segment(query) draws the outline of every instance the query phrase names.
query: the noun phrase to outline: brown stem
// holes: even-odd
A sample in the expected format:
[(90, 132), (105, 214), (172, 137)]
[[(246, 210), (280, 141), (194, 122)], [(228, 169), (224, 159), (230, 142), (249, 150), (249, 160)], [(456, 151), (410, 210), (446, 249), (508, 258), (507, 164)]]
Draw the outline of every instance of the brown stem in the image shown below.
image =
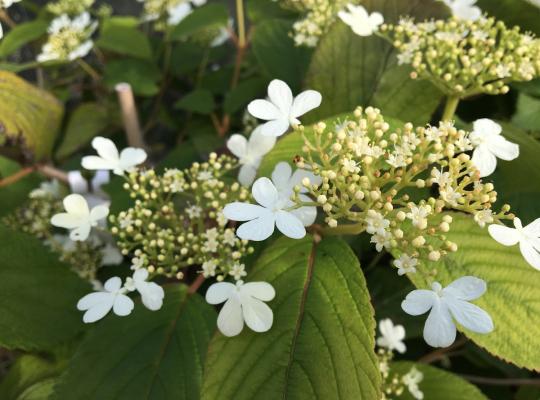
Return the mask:
[(524, 385), (531, 386), (540, 386), (540, 379), (526, 378), (498, 378), (484, 377), (462, 374), (460, 376), (469, 381), (475, 383), (487, 385), (502, 386), (520, 386)]
[(462, 337), (450, 346), (448, 347), (439, 349), (427, 354), (419, 359), (418, 362), (429, 364), (442, 359), (448, 355), (451, 352), (461, 347), (466, 344), (468, 340), (466, 337)]
[(37, 171), (46, 176), (53, 179), (56, 179), (62, 182), (67, 183), (68, 183), (68, 174), (62, 170), (58, 169), (51, 165), (40, 165), (36, 167)]
[(205, 277), (201, 274), (199, 274), (193, 283), (189, 286), (188, 291), (189, 294), (193, 294), (197, 292), (197, 291), (205, 280)]
[(11, 175), (5, 178), (0, 180), (0, 188), (8, 186), (17, 182), (25, 177), (35, 171), (35, 167), (26, 167)]
[(4, 9), (0, 9), (0, 21), (5, 22), (10, 28), (14, 28), (17, 24), (11, 18)]

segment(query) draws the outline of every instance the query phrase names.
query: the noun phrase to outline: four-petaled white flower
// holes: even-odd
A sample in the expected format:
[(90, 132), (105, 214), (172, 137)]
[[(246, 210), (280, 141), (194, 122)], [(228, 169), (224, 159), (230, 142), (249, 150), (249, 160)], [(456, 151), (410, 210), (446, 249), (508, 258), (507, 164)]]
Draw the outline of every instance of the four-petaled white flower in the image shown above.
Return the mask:
[(406, 214), (407, 218), (411, 219), (413, 225), (419, 229), (425, 229), (427, 226), (427, 217), (431, 214), (432, 210), (431, 206), (427, 205), (423, 205), (417, 206), (411, 203), (410, 208), (410, 212)]
[(274, 146), (277, 139), (273, 136), (266, 136), (261, 133), (262, 129), (259, 125), (252, 133), (248, 141), (243, 135), (238, 134), (232, 135), (227, 144), (228, 149), (238, 158), (241, 165), (238, 177), (238, 181), (245, 186), (250, 186), (255, 179), (257, 171), (264, 155), (268, 153)]
[(146, 160), (147, 156), (146, 152), (142, 149), (134, 148), (130, 147), (126, 148), (119, 153), (114, 143), (109, 139), (102, 137), (95, 137), (92, 142), (92, 146), (97, 152), (99, 156), (85, 156), (82, 160), (82, 165), (85, 169), (92, 170), (112, 170), (114, 174), (121, 175), (132, 170), (138, 165), (142, 163)]
[(390, 221), (384, 218), (382, 214), (374, 210), (368, 210), (367, 215), (365, 221), (367, 225), (366, 228), (367, 233), (372, 234), (383, 233), (390, 225)]
[(516, 217), (513, 221), (515, 228), (511, 228), (501, 225), (494, 224), (489, 226), (488, 230), (491, 236), (499, 243), (506, 246), (512, 246), (519, 243), (520, 251), (527, 262), (533, 267), (538, 270), (540, 270), (540, 219), (537, 219), (528, 225), (523, 227), (521, 220)]
[(347, 7), (348, 11), (341, 11), (337, 14), (343, 22), (349, 26), (350, 26), (354, 33), (360, 36), (371, 36), (385, 20), (379, 12), (374, 12), (370, 14), (367, 11), (363, 6), (356, 6), (352, 4), (348, 4)]
[(300, 124), (299, 117), (321, 105), (322, 97), (319, 92), (312, 90), (308, 90), (301, 93), (294, 99), (290, 88), (285, 82), (276, 79), (271, 81), (268, 87), (268, 94), (269, 100), (258, 99), (251, 102), (248, 106), (248, 110), (250, 114), (259, 119), (269, 121), (261, 126), (261, 135), (278, 137), (286, 133), (290, 126)]
[(61, 213), (54, 215), (51, 219), (51, 224), (55, 226), (71, 230), (70, 233), (70, 239), (74, 241), (83, 241), (87, 239), (90, 233), (92, 227), (98, 226), (98, 221), (107, 217), (109, 210), (108, 206), (101, 205), (95, 206), (90, 210), (87, 202), (85, 198), (78, 194), (71, 194), (64, 198), (63, 203), (66, 213)]
[(402, 276), (403, 275), (407, 273), (415, 273), (416, 271), (416, 267), (418, 264), (418, 259), (417, 259), (406, 254), (402, 254), (399, 259), (394, 260), (393, 264), (398, 268), (398, 275)]
[(238, 335), (242, 330), (245, 322), (249, 328), (256, 332), (265, 332), (269, 330), (273, 323), (273, 314), (271, 309), (264, 302), (272, 300), (275, 296), (275, 290), (269, 283), (263, 282), (252, 282), (246, 283), (237, 280), (236, 284), (225, 282), (214, 283), (209, 288), (206, 294), (206, 301), (210, 304), (218, 304), (226, 302), (219, 313), (217, 324), (218, 328), (224, 335), (229, 337)]
[(443, 289), (439, 282), (432, 283), (432, 290), (415, 290), (409, 293), (401, 304), (402, 308), (406, 313), (415, 316), (430, 312), (425, 324), (423, 334), (425, 341), (432, 347), (447, 347), (455, 341), (456, 331), (455, 320), (465, 328), (477, 333), (486, 334), (492, 331), (494, 327), (492, 320), (488, 313), (479, 307), (469, 302), (478, 298), (486, 292), (486, 283), (481, 279), (470, 276), (466, 276), (456, 280)]
[[(312, 184), (319, 184), (321, 179), (308, 171), (298, 170), (293, 174), (292, 169), (285, 161), (277, 164), (272, 174), (272, 180), (265, 177), (257, 179), (252, 188), (252, 195), (259, 205), (236, 202), (226, 205), (223, 211), (227, 219), (237, 221), (249, 221), (240, 226), (236, 232), (238, 237), (246, 240), (261, 241), (266, 239), (272, 235), (275, 226), (285, 235), (291, 238), (298, 239), (303, 238), (306, 233), (305, 227), (313, 224), (316, 218), (317, 212), (316, 207), (308, 206), (293, 209), (294, 203), (291, 198), (295, 186), (299, 186), (304, 178), (308, 178)], [(299, 200), (306, 202), (310, 201), (309, 197), (304, 194), (308, 190), (304, 187), (300, 188)]]
[(488, 209), (483, 210), (479, 211), (474, 215), (474, 221), (477, 222), (480, 227), (483, 228), (487, 225), (485, 224), (490, 224), (494, 221), (493, 214), (492, 210)]
[(507, 140), (501, 135), (502, 129), (500, 125), (489, 119), (479, 119), (474, 122), (472, 131), (469, 137), (472, 144), (475, 148), (473, 152), (472, 160), (473, 164), (477, 167), (480, 172), (480, 176), (484, 177), (488, 176), (494, 172), (497, 164), (497, 157), (507, 161), (511, 161), (519, 156), (519, 146)]
[(159, 310), (162, 306), (164, 297), (164, 292), (163, 288), (154, 282), (146, 282), (149, 274), (146, 269), (142, 268), (135, 271), (132, 277), (126, 279), (125, 288), (130, 291), (134, 291), (137, 290), (141, 296), (142, 303), (147, 308), (153, 311)]
[(379, 330), (382, 336), (377, 339), (377, 345), (388, 349), (391, 351), (395, 350), (400, 353), (404, 353), (406, 351), (406, 347), (402, 340), (405, 338), (405, 328), (401, 325), (394, 325), (390, 319), (384, 319), (379, 322)]
[(479, 7), (475, 5), (478, 0), (442, 0), (451, 10), (453, 15), (457, 18), (463, 20), (477, 21), (482, 15), (482, 11)]
[(134, 303), (129, 297), (125, 295), (126, 291), (122, 286), (122, 280), (118, 277), (112, 277), (105, 282), (104, 291), (90, 293), (79, 300), (77, 307), (80, 311), (86, 311), (83, 317), (83, 322), (88, 323), (92, 323), (101, 319), (112, 309), (115, 314), (119, 316), (126, 316), (130, 314), (134, 307)]

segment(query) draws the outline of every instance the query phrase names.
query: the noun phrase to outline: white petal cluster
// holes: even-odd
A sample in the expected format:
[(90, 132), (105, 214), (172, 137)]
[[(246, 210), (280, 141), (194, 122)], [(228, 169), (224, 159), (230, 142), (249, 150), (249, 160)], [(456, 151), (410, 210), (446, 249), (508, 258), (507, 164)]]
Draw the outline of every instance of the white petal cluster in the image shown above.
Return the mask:
[(535, 269), (540, 270), (540, 219), (537, 219), (528, 225), (523, 227), (521, 220), (516, 217), (513, 221), (515, 228), (511, 228), (501, 225), (494, 224), (489, 226), (488, 230), (490, 234), (496, 241), (505, 246), (513, 246), (519, 243), (520, 251), (527, 262)]
[(92, 146), (97, 152), (99, 156), (85, 156), (82, 160), (82, 165), (85, 169), (92, 170), (110, 170), (117, 175), (122, 175), (126, 172), (130, 172), (138, 165), (145, 162), (147, 155), (145, 151), (141, 149), (129, 147), (124, 149), (119, 153), (117, 148), (112, 140), (102, 137), (95, 137), (92, 142)]
[(358, 5), (348, 4), (347, 7), (347, 11), (342, 11), (338, 13), (339, 18), (353, 30), (353, 32), (360, 36), (370, 36), (377, 31), (379, 26), (383, 24), (384, 20), (383, 16), (378, 12), (374, 12), (370, 14), (367, 11), (363, 6)]
[(411, 394), (416, 400), (424, 400), (424, 393), (420, 390), (419, 385), (423, 380), (424, 376), (422, 372), (417, 369), (416, 367), (412, 367), (410, 371), (401, 378), (403, 383)]
[(206, 301), (210, 304), (220, 304), (225, 302), (218, 316), (217, 325), (222, 334), (229, 337), (238, 335), (243, 329), (245, 322), (249, 328), (256, 332), (265, 332), (269, 330), (273, 323), (273, 314), (271, 309), (264, 302), (271, 301), (275, 296), (275, 290), (269, 283), (263, 282), (252, 282), (246, 283), (237, 280), (236, 284), (225, 282), (214, 283), (209, 288), (206, 294)]
[[(256, 241), (263, 241), (272, 235), (275, 227), (286, 236), (296, 239), (303, 238), (306, 234), (305, 227), (313, 224), (316, 218), (317, 210), (314, 206), (295, 208), (292, 199), (295, 186), (300, 186), (301, 182), (307, 179), (313, 184), (320, 184), (320, 178), (305, 170), (298, 170), (293, 173), (289, 164), (285, 162), (277, 164), (272, 174), (272, 180), (265, 177), (257, 179), (252, 188), (252, 194), (258, 205), (236, 202), (227, 205), (224, 209), (224, 214), (227, 219), (237, 221), (248, 221), (240, 226), (236, 232), (237, 236), (242, 239)], [(308, 190), (304, 187), (300, 189), (299, 200), (309, 202), (309, 197), (304, 194)]]
[(492, 319), (487, 312), (470, 302), (480, 297), (485, 293), (487, 286), (484, 280), (470, 276), (466, 276), (456, 280), (444, 288), (437, 282), (432, 283), (432, 290), (415, 290), (409, 293), (401, 305), (403, 310), (407, 313), (414, 316), (420, 315), (430, 311), (424, 327), (423, 336), (428, 345), (435, 347), (449, 347), (456, 339), (456, 326), (454, 320), (467, 329), (477, 333), (486, 334), (494, 330)]
[(322, 96), (319, 92), (312, 90), (304, 91), (294, 98), (291, 90), (285, 82), (276, 79), (270, 82), (268, 89), (268, 96), (269, 100), (258, 99), (251, 102), (248, 106), (248, 110), (251, 115), (262, 120), (269, 121), (262, 125), (261, 130), (262, 135), (278, 137), (286, 133), (291, 125), (295, 126), (300, 124), (299, 117), (320, 106), (322, 100)]
[(272, 136), (266, 136), (262, 134), (262, 129), (259, 125), (252, 133), (248, 141), (243, 135), (235, 134), (227, 141), (227, 148), (238, 158), (241, 165), (238, 177), (238, 181), (245, 186), (251, 186), (255, 178), (259, 167), (264, 155), (271, 151), (276, 142), (276, 137)]
[(450, 9), (455, 17), (462, 20), (475, 21), (481, 18), (482, 14), (481, 10), (476, 4), (477, 0), (442, 0)]
[(393, 264), (398, 268), (398, 275), (402, 276), (403, 275), (409, 273), (416, 273), (416, 267), (418, 264), (418, 259), (417, 259), (406, 254), (402, 254), (398, 259), (394, 260)]
[(399, 353), (403, 353), (406, 351), (406, 347), (402, 340), (405, 338), (405, 328), (401, 325), (394, 325), (391, 319), (384, 319), (379, 322), (379, 329), (381, 336), (377, 338), (377, 346), (386, 348), (391, 351), (397, 350)]

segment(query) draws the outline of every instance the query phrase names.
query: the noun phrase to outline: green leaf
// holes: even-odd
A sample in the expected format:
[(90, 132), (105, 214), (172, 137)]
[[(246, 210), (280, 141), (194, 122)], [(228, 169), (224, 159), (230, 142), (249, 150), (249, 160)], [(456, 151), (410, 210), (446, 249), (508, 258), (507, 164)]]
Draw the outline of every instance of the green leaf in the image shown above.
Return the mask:
[(119, 17), (113, 17), (103, 20), (99, 38), (95, 43), (99, 48), (120, 54), (143, 59), (152, 59), (152, 51), (148, 37), (136, 28), (131, 18)]
[(251, 22), (256, 23), (270, 19), (277, 18), (285, 19), (290, 18), (294, 18), (297, 14), (281, 6), (278, 2), (271, 0), (248, 0), (246, 3), (247, 14)]
[(210, 114), (214, 110), (215, 106), (214, 99), (212, 94), (209, 90), (203, 89), (198, 89), (188, 94), (181, 99), (175, 104), (175, 108), (202, 114)]
[(512, 121), (515, 125), (522, 129), (530, 131), (540, 132), (540, 99), (526, 94), (520, 93), (518, 98), (517, 109), (517, 113), (513, 116)]
[(37, 350), (47, 350), (72, 339), (83, 330), (81, 315), (76, 309), (77, 302), (89, 289), (89, 285), (77, 277), (68, 266), (59, 262), (56, 255), (52, 254), (40, 241), (26, 234), (14, 231), (0, 225), (0, 259), (4, 260), (0, 272), (0, 338), (0, 345), (12, 349)]
[(63, 116), (63, 106), (55, 97), (22, 79), (10, 72), (0, 70), (0, 147), (3, 154), (16, 152), (14, 156), (33, 161), (40, 161), (50, 156)]
[(135, 94), (143, 96), (151, 96), (156, 95), (159, 91), (158, 83), (161, 78), (161, 73), (158, 67), (153, 63), (142, 60), (126, 58), (112, 61), (106, 64), (104, 74), (104, 81), (107, 86), (112, 89), (119, 83), (127, 82), (131, 85)]
[[(423, 373), (423, 379), (419, 384), (419, 388), (424, 394), (424, 399), (451, 400), (487, 400), (487, 397), (475, 386), (456, 375), (434, 367), (425, 364), (409, 362), (393, 362), (391, 366), (390, 374), (396, 373), (401, 376), (407, 373), (414, 367), (418, 370)], [(396, 399), (405, 400), (416, 400), (405, 387), (404, 393), (400, 396), (396, 396)]]
[[(429, 122), (433, 113), (441, 101), (442, 93), (427, 81), (411, 80), (408, 67), (397, 65), (396, 54), (391, 44), (378, 36), (362, 37), (357, 35), (344, 23), (338, 21), (320, 43), (314, 54), (306, 79), (306, 87), (320, 91), (323, 96), (322, 105), (309, 116), (309, 120), (322, 119), (345, 112), (349, 112), (359, 106), (372, 106), (380, 108), (384, 114), (417, 124), (424, 124)], [(362, 3), (368, 10), (381, 12), (388, 23), (397, 22), (398, 18), (405, 15), (421, 20), (428, 18), (446, 16), (447, 10), (443, 3), (430, 0), (369, 0)]]
[(213, 3), (197, 8), (177, 25), (173, 29), (170, 34), (170, 40), (179, 40), (184, 39), (189, 36), (194, 35), (209, 28), (213, 28), (227, 25), (228, 18), (229, 18), (227, 9), (225, 4)]
[(224, 105), (224, 109), (226, 113), (233, 113), (247, 106), (248, 103), (257, 97), (260, 93), (264, 93), (266, 86), (266, 81), (257, 77), (255, 78), (247, 79), (239, 83), (238, 86), (233, 89), (226, 94)]
[(195, 400), (199, 398), (199, 389), (207, 345), (214, 330), (216, 317), (213, 309), (197, 294), (188, 294), (186, 285), (176, 285), (166, 290), (164, 305), (159, 311), (148, 311), (141, 303), (137, 304), (132, 314), (124, 318), (111, 316), (98, 323), (81, 344), (56, 388), (55, 399), (156, 399)]
[(438, 262), (420, 266), (422, 273), (409, 274), (409, 277), (418, 288), (428, 288), (430, 283), (425, 277), (436, 270), (436, 279), (444, 286), (463, 276), (470, 275), (487, 281), (487, 292), (474, 303), (489, 313), (493, 320), (495, 329), (492, 333), (484, 335), (474, 333), (457, 326), (463, 332), (477, 344), (496, 356), (521, 367), (533, 370), (540, 370), (540, 338), (533, 327), (540, 326), (540, 273), (534, 269), (525, 261), (520, 253), (518, 246), (506, 247), (492, 239), (486, 229), (481, 229), (470, 217), (460, 214), (453, 214), (454, 219), (450, 232), (446, 234), (447, 239), (458, 244), (458, 251), (445, 257)]
[(366, 284), (358, 261), (348, 246), (339, 239), (325, 239), (316, 246), (309, 237), (298, 241), (282, 238), (266, 249), (250, 273), (250, 280), (270, 282), (276, 290), (276, 298), (269, 303), (274, 313), (274, 324), (269, 332), (261, 334), (245, 329), (238, 337), (228, 338), (217, 333), (210, 344), (206, 365), (202, 394), (202, 400), (285, 399), (378, 399), (381, 395), (380, 390), (381, 380), (374, 350), (374, 337), (375, 323)]
[(524, 31), (530, 31), (536, 34), (537, 36), (540, 35), (540, 12), (537, 6), (535, 6), (526, 0), (499, 0), (495, 1), (489, 0), (478, 0), (477, 4), (482, 10), (482, 11), (503, 21), (510, 27), (519, 26)]
[(293, 39), (289, 36), (292, 26), (291, 22), (284, 20), (267, 20), (256, 26), (253, 36), (252, 43), (253, 52), (259, 64), (260, 69), (268, 79), (280, 79), (286, 82), (291, 87), (293, 91), (297, 92), (301, 89), (303, 80), (313, 51), (308, 48), (295, 46)]
[(34, 21), (20, 24), (11, 29), (2, 39), (0, 43), (0, 57), (3, 58), (13, 53), (26, 44), (40, 37), (46, 33), (49, 22), (44, 20), (36, 20)]
[[(8, 186), (0, 187), (0, 217), (4, 216), (8, 214), (28, 199), (29, 192), (37, 187), (41, 180), (37, 174), (33, 173)], [(0, 156), (0, 179), (3, 179), (12, 175), (20, 171), (21, 169), (20, 165), (16, 162), (7, 158)]]
[(62, 159), (67, 157), (85, 146), (96, 136), (103, 132), (110, 125), (110, 117), (107, 108), (100, 104), (93, 102), (87, 102), (79, 105), (72, 113), (67, 124), (63, 140), (56, 153), (56, 157)]

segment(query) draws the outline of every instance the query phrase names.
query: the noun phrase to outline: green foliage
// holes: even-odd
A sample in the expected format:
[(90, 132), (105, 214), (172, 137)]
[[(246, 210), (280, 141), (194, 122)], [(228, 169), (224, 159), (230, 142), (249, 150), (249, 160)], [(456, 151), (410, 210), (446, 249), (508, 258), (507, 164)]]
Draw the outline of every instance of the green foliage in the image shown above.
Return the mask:
[(482, 10), (482, 11), (503, 21), (511, 27), (516, 25), (520, 26), (523, 31), (530, 31), (540, 36), (540, 12), (538, 7), (525, 0), (499, 0), (495, 1), (489, 0), (478, 0), (477, 4)]
[(61, 378), (55, 390), (54, 399), (63, 400), (80, 399), (133, 399), (138, 398), (159, 399), (194, 400), (199, 398), (199, 389), (207, 346), (215, 325), (215, 312), (198, 294), (189, 294), (186, 286), (176, 285), (166, 289), (164, 304), (160, 311), (149, 311), (139, 304), (128, 318), (120, 318), (115, 316), (108, 318), (95, 326), (80, 345), (66, 372)]
[[(37, 187), (40, 181), (39, 177), (35, 173), (27, 176), (17, 182), (4, 187), (0, 187), (0, 217), (7, 215), (27, 199), (29, 192)], [(20, 165), (16, 162), (4, 157), (0, 156), (0, 178), (4, 179), (20, 171), (21, 169)]]
[(520, 92), (517, 105), (517, 111), (512, 120), (513, 124), (522, 129), (535, 132), (540, 132), (540, 99)]
[(326, 239), (315, 245), (310, 237), (299, 241), (282, 238), (266, 249), (250, 273), (250, 281), (265, 281), (271, 283), (276, 290), (276, 297), (270, 304), (274, 313), (274, 325), (269, 332), (260, 335), (246, 329), (239, 337), (227, 338), (219, 334), (215, 336), (210, 344), (201, 399), (207, 400), (220, 399), (274, 399), (278, 398), (299, 399), (380, 399), (380, 376), (374, 350), (374, 335), (375, 323), (367, 289), (358, 261), (347, 245), (338, 239)]
[(72, 339), (83, 330), (83, 326), (80, 313), (74, 308), (79, 298), (89, 290), (90, 286), (78, 278), (66, 265), (59, 262), (57, 256), (53, 254), (38, 240), (25, 234), (13, 231), (0, 224), (0, 243), (10, 243), (0, 247), (0, 257), (3, 261), (0, 273), (0, 307), (2, 311), (0, 318), (0, 345), (12, 349), (37, 350), (46, 350)]
[(19, 24), (12, 29), (4, 36), (0, 42), (0, 58), (4, 58), (10, 55), (28, 43), (39, 38), (46, 33), (48, 25), (48, 21), (42, 20), (35, 20), (35, 21)]
[(227, 25), (228, 17), (228, 12), (225, 4), (217, 3), (213, 3), (197, 8), (177, 25), (172, 30), (170, 33), (170, 40), (182, 40), (189, 36), (194, 36), (206, 30), (206, 29), (219, 27)]
[(266, 87), (264, 79), (257, 77), (253, 78), (247, 79), (239, 83), (237, 87), (236, 87), (226, 94), (224, 105), (225, 112), (232, 113), (240, 110), (246, 107), (248, 103), (258, 96), (260, 93), (264, 93)]
[(156, 95), (159, 91), (158, 83), (161, 79), (162, 75), (158, 67), (154, 64), (150, 62), (133, 58), (125, 58), (112, 61), (105, 66), (104, 77), (105, 84), (112, 90), (116, 84), (126, 82), (130, 84), (134, 93), (143, 96), (151, 96)]
[(486, 229), (481, 229), (471, 218), (458, 214), (453, 214), (454, 220), (447, 236), (450, 241), (457, 243), (459, 250), (435, 263), (429, 263), (419, 268), (424, 273), (409, 274), (410, 278), (418, 288), (427, 288), (430, 284), (425, 277), (433, 268), (436, 272), (436, 280), (445, 286), (461, 276), (471, 275), (485, 280), (488, 285), (487, 292), (474, 303), (488, 312), (493, 319), (495, 330), (487, 335), (476, 334), (461, 328), (463, 332), (477, 344), (496, 356), (521, 367), (540, 371), (540, 340), (535, 330), (530, 328), (540, 324), (540, 275), (523, 258), (517, 246), (509, 248), (501, 245), (491, 238)]
[(15, 152), (24, 159), (40, 161), (50, 156), (61, 123), (64, 107), (57, 99), (47, 92), (42, 90), (10, 72), (0, 70), (0, 123), (2, 127), (0, 134), (0, 146), (4, 147), (0, 151), (5, 152), (7, 148), (11, 148), (9, 152)]
[(175, 108), (202, 114), (210, 114), (214, 110), (215, 106), (214, 99), (212, 94), (209, 90), (203, 89), (193, 91), (185, 96), (175, 104)]
[[(395, 51), (387, 41), (377, 36), (360, 37), (339, 20), (323, 39), (314, 54), (306, 78), (306, 87), (320, 91), (323, 95), (323, 104), (310, 115), (310, 121), (327, 118), (353, 109), (357, 106), (374, 106), (382, 109), (385, 114), (416, 124), (424, 124), (430, 120), (433, 113), (441, 101), (442, 93), (429, 82), (410, 80), (408, 67), (397, 65)], [(371, 11), (380, 11), (388, 23), (396, 22), (403, 15), (409, 15), (419, 20), (445, 16), (445, 7), (442, 3), (429, 0), (413, 0), (405, 2), (398, 0), (371, 0), (362, 3)]]
[(125, 17), (114, 17), (104, 20), (102, 25), (99, 37), (96, 44), (99, 48), (123, 55), (144, 59), (152, 59), (152, 51), (148, 37), (143, 33), (137, 29), (137, 20)]
[[(390, 374), (395, 373), (400, 375), (404, 375), (413, 367), (422, 372), (424, 376), (423, 380), (419, 384), (419, 388), (424, 394), (424, 399), (451, 400), (487, 400), (487, 397), (483, 395), (479, 389), (458, 376), (440, 369), (425, 364), (409, 362), (395, 362), (391, 364)], [(395, 398), (406, 400), (414, 400), (414, 397), (405, 389), (404, 394)]]
[(250, 20), (255, 23), (263, 21), (268, 19), (275, 18), (280, 18), (284, 19), (288, 18), (292, 18), (296, 15), (294, 13), (282, 7), (281, 7), (279, 3), (271, 0), (247, 0), (246, 3), (247, 12)]

